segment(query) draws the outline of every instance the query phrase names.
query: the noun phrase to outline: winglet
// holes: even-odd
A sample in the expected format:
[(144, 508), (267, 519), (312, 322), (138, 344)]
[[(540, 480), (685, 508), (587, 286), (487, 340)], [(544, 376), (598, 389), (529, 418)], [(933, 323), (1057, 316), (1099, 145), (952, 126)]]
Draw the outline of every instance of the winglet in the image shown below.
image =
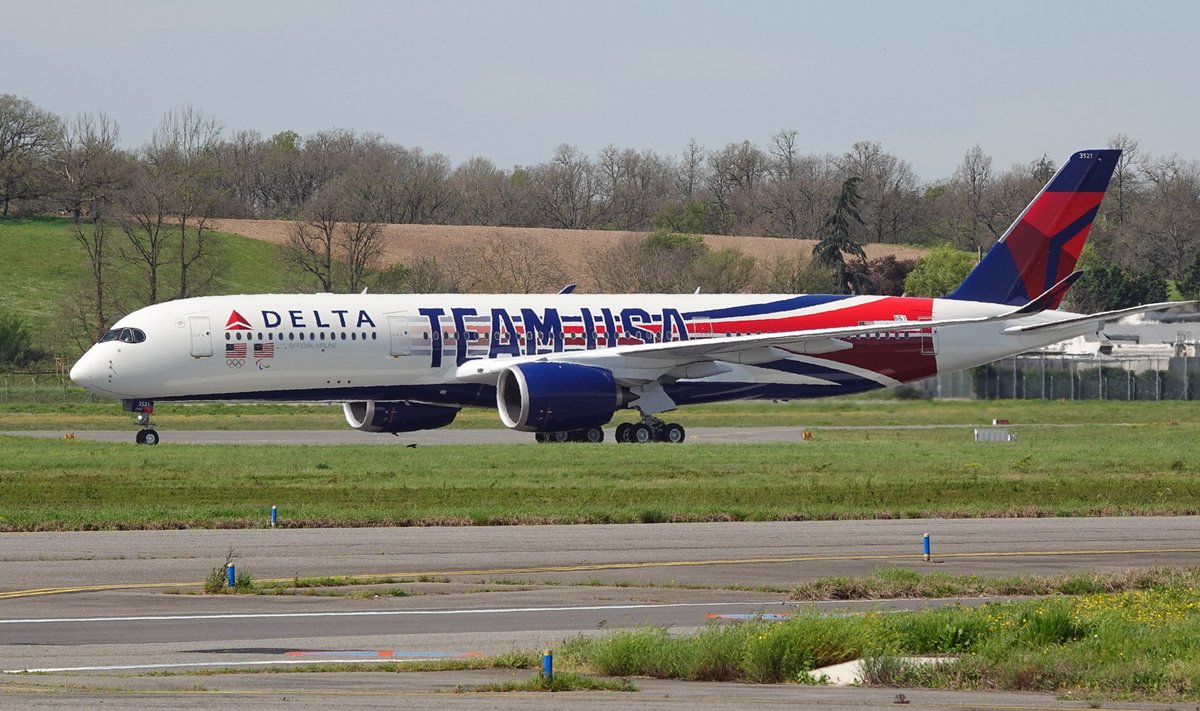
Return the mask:
[(561, 295), (573, 293), (577, 286), (576, 284), (572, 283), (564, 286), (557, 294)]
[(1081, 269), (1073, 272), (1024, 306), (1011, 313), (1011, 315), (1027, 315), (1041, 312), (1050, 309), (1056, 308), (1060, 301), (1062, 294), (1074, 284), (1084, 273)]

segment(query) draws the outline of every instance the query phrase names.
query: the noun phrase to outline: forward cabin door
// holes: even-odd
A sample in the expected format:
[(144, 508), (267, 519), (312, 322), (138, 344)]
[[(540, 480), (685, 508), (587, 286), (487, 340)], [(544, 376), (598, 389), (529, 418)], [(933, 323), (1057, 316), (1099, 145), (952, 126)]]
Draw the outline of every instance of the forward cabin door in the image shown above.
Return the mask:
[(211, 357), (213, 353), (210, 320), (207, 316), (194, 316), (189, 318), (191, 333), (191, 356), (196, 357)]
[(390, 355), (394, 357), (406, 356), (411, 354), (411, 342), (407, 318), (403, 316), (388, 316), (388, 320), (390, 333)]

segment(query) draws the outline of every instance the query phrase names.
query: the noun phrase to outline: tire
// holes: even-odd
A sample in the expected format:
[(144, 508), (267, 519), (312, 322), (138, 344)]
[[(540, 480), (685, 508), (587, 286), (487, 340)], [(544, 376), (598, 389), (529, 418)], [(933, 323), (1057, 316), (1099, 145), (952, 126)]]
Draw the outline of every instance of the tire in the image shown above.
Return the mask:
[(650, 427), (644, 424), (639, 423), (632, 426), (628, 434), (628, 441), (635, 443), (647, 443), (653, 441), (653, 433)]
[(535, 441), (538, 443), (546, 443), (550, 441), (548, 433), (539, 432), (535, 432)]
[(629, 442), (629, 432), (632, 427), (631, 423), (619, 423), (615, 430), (615, 440), (620, 443), (625, 443)]
[(592, 443), (600, 443), (604, 441), (604, 430), (600, 427), (593, 427), (582, 431), (582, 436), (581, 441)]
[(141, 430), (141, 443), (148, 445), (155, 445), (159, 443), (160, 438), (156, 430), (152, 429)]
[(669, 423), (663, 428), (662, 437), (664, 442), (675, 443), (683, 443), (686, 437), (686, 433), (683, 427), (676, 423)]
[(136, 444), (140, 445), (145, 444), (145, 430), (139, 430), (135, 436), (135, 440)]
[(558, 431), (550, 434), (549, 437), (552, 442), (561, 443), (571, 441), (571, 432), (567, 431)]

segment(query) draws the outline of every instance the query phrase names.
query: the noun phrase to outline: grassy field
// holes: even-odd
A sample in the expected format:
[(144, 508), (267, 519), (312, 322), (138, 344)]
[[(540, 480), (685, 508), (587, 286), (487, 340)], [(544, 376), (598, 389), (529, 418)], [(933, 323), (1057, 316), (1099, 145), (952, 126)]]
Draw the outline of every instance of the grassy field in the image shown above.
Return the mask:
[(197, 446), (164, 444), (153, 448), (69, 440), (0, 439), (0, 530), (260, 526), (270, 505), (278, 505), (284, 525), (308, 526), (698, 521), (950, 516), (1048, 516), (1198, 513), (1200, 509), (1200, 462), (1194, 455), (1200, 424), (1185, 421), (1078, 428), (1026, 428), (1016, 443), (974, 444), (969, 427), (920, 430), (818, 430), (813, 440), (802, 444), (706, 444), (626, 446), (540, 445), (433, 447), (380, 449), (372, 446)]
[[(0, 312), (10, 312), (22, 316), (30, 327), (37, 346), (46, 341), (64, 298), (69, 298), (87, 278), (88, 267), (85, 253), (75, 240), (70, 220), (56, 217), (0, 219), (0, 285)], [(284, 291), (285, 276), (277, 245), (226, 233), (213, 233), (217, 255), (227, 267), (218, 286), (220, 293), (259, 293)], [(121, 245), (126, 238), (119, 232), (113, 235), (114, 244)], [(173, 271), (169, 264), (162, 268), (168, 284)]]
[[(763, 402), (739, 402), (686, 407), (665, 416), (688, 427), (720, 427), (725, 426), (862, 427), (908, 425), (986, 425), (994, 418), (1009, 419), (1019, 431), (1029, 425), (1095, 423), (1162, 424), (1200, 421), (1200, 409), (1195, 403), (1182, 401), (1145, 402), (1109, 401), (990, 401), (952, 400), (930, 401), (878, 397), (870, 398), (809, 400), (783, 403)], [(346, 427), (340, 404), (193, 404), (164, 402), (156, 405), (155, 424), (162, 430), (338, 429)], [(43, 429), (82, 430), (130, 428), (132, 421), (115, 400), (46, 400), (56, 395), (54, 382), (42, 382), (40, 402), (24, 397), (5, 403), (0, 398), (0, 431)], [(498, 415), (492, 408), (464, 409), (450, 428), (502, 428)], [(630, 411), (622, 411), (613, 423), (636, 419)]]

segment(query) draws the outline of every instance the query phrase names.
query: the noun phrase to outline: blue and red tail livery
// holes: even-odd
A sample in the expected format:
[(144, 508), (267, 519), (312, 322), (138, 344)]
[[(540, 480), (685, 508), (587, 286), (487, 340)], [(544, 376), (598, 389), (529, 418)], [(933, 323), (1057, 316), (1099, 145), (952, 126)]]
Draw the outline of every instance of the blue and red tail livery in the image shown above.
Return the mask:
[[(1088, 235), (1120, 155), (1120, 150), (1092, 150), (1077, 152), (1064, 164), (955, 292), (947, 297), (959, 300), (996, 303), (1021, 306), (1050, 289), (1072, 273)], [(1057, 308), (1061, 292), (1048, 307)]]

